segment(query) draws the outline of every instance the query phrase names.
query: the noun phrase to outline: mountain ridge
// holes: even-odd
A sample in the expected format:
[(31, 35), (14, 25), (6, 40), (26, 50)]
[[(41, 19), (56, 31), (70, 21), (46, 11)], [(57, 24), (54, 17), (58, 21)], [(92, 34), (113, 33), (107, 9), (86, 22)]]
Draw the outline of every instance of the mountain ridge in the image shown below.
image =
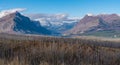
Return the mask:
[(0, 27), (0, 32), (5, 33), (11, 33), (9, 32), (13, 33), (17, 33), (28, 34), (41, 34), (45, 35), (52, 34), (52, 32), (41, 26), (39, 22), (37, 21), (33, 21), (31, 20), (27, 17), (22, 15), (17, 11), (12, 13), (11, 13), (6, 16), (5, 16), (1, 18), (0, 19), (0, 24), (1, 22)]
[(100, 30), (100, 32), (103, 31), (103, 32), (106, 31), (110, 31), (119, 32), (120, 28), (120, 16), (116, 14), (109, 14), (105, 15), (95, 15), (89, 16), (87, 15), (81, 19), (78, 23), (79, 24), (77, 24), (70, 30), (65, 33), (69, 33), (69, 35), (73, 34), (77, 35), (81, 35), (85, 33), (99, 32)]

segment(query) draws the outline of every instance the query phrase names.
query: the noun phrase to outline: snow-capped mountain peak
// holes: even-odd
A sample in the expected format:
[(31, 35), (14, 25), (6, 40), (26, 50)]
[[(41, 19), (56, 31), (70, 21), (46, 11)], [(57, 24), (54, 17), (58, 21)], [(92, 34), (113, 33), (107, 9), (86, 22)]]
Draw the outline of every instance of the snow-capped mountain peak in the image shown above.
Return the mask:
[(87, 16), (94, 16), (94, 14), (90, 13), (88, 13)]
[[(30, 17), (36, 21), (39, 21), (42, 26), (60, 26), (66, 23), (70, 24), (69, 23), (77, 22), (81, 19), (79, 18), (75, 18), (73, 17), (69, 18), (68, 14), (41, 14), (43, 15), (40, 14), (36, 15), (32, 15), (34, 16), (33, 18), (32, 16)], [(34, 18), (36, 16), (38, 17)], [(38, 16), (38, 15), (39, 15), (40, 16)]]
[(20, 12), (26, 10), (23, 8), (15, 8), (17, 9), (12, 9), (0, 11), (0, 18), (1, 18), (10, 14), (17, 12), (17, 11)]

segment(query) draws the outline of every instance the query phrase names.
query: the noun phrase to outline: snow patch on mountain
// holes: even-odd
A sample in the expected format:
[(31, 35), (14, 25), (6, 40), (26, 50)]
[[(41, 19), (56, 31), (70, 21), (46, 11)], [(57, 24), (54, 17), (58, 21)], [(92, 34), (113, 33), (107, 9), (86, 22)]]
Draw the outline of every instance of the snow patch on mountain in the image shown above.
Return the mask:
[(94, 16), (94, 14), (90, 13), (86, 14), (89, 16)]
[(25, 8), (14, 8), (16, 9), (12, 9), (0, 11), (0, 18), (1, 18), (10, 14), (14, 13), (18, 11), (19, 12), (26, 10)]

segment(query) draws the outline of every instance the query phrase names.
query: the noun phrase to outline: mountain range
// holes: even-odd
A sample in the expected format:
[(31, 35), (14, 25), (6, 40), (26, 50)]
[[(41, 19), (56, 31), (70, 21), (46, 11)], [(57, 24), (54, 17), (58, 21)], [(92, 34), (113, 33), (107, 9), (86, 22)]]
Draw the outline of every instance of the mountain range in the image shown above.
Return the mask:
[(31, 34), (48, 35), (53, 35), (68, 36), (77, 35), (75, 36), (81, 35), (79, 36), (84, 35), (89, 35), (106, 36), (119, 37), (120, 35), (120, 16), (116, 14), (105, 14), (93, 15), (89, 14), (84, 16), (82, 19), (76, 18), (69, 18), (67, 14), (56, 14), (52, 15), (54, 14), (49, 15), (45, 14), (24, 15), (18, 12), (23, 11), (19, 9), (16, 10), (10, 10), (4, 11), (0, 13), (0, 33), (4, 33), (17, 34)]

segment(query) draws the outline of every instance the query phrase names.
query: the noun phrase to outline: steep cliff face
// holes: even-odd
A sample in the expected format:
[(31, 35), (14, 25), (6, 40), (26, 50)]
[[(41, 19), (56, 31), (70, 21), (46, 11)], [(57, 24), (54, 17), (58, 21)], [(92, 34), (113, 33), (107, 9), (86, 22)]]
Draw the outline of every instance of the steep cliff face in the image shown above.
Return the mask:
[(29, 18), (22, 15), (20, 13), (16, 11), (16, 12), (11, 13), (1, 18), (0, 19), (0, 32), (5, 33), (17, 33), (32, 34), (42, 34), (46, 35), (51, 34), (51, 31), (47, 30), (47, 29), (41, 26), (39, 22), (30, 20)]

